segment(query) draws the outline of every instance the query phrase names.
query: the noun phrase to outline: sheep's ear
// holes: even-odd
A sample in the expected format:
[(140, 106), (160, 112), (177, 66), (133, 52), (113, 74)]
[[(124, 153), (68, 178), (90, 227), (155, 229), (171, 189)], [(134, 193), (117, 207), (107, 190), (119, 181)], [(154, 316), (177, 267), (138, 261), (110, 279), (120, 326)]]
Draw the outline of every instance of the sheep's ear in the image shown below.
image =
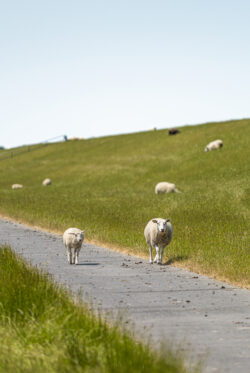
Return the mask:
[(157, 220), (153, 219), (155, 220), (152, 220), (153, 223), (157, 223)]
[(171, 220), (169, 219), (167, 219), (166, 222), (171, 222)]
[(86, 230), (82, 230), (81, 233), (84, 233), (85, 231)]

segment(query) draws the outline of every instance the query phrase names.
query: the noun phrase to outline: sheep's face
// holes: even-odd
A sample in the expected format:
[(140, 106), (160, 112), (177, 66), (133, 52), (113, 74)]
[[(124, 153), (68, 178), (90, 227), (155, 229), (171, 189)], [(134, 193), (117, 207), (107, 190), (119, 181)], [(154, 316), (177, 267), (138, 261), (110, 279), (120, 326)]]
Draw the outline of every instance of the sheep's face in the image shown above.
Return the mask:
[(168, 220), (152, 220), (154, 224), (155, 223), (157, 224), (157, 228), (159, 232), (163, 233), (167, 231), (167, 223), (170, 222), (170, 219), (166, 219)]
[(75, 244), (80, 243), (82, 242), (84, 237), (83, 232), (82, 230), (81, 232), (77, 233), (71, 233), (73, 238), (73, 243)]

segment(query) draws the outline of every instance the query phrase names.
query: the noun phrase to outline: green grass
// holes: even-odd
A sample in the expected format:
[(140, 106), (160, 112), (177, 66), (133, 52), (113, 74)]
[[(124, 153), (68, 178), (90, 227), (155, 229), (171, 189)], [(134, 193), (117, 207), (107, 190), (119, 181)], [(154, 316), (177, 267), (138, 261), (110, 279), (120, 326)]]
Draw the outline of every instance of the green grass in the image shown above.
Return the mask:
[[(245, 286), (250, 287), (250, 262), (248, 226), (250, 218), (249, 208), (250, 174), (250, 119), (243, 120), (182, 127), (180, 135), (168, 136), (166, 130), (139, 133), (55, 144), (0, 162), (0, 212), (13, 218), (49, 229), (63, 232), (66, 228), (74, 226), (85, 229), (87, 240), (95, 239), (107, 244), (129, 249), (131, 253), (147, 255), (148, 251), (142, 232), (148, 220), (154, 217), (170, 217), (174, 228), (174, 236), (171, 244), (165, 251), (165, 259), (212, 276)], [(160, 181), (174, 182), (182, 194), (154, 195), (155, 184)], [(220, 137), (224, 143), (224, 147), (216, 151), (205, 153), (204, 149), (207, 143)], [(46, 177), (50, 177), (53, 183), (52, 187), (42, 187), (41, 182)], [(25, 187), (21, 190), (11, 191), (11, 183), (21, 183)]]
[(7, 247), (0, 247), (0, 372), (6, 373), (47, 372), (69, 373), (73, 372), (114, 373), (141, 372), (156, 373), (183, 373), (189, 371), (184, 367), (182, 358), (166, 350), (156, 355), (149, 346), (133, 340), (126, 331), (116, 326), (111, 327), (99, 317), (95, 316), (82, 304), (76, 303), (66, 291), (54, 283), (51, 278), (16, 257), (14, 253)]

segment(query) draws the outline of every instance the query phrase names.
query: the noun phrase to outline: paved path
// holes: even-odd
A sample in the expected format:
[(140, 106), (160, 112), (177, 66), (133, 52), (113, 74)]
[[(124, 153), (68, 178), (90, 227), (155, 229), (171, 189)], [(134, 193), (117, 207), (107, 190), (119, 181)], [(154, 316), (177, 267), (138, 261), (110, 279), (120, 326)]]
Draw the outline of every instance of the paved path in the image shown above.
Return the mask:
[(250, 291), (233, 287), (227, 284), (177, 268), (169, 266), (150, 265), (145, 261), (131, 256), (118, 253), (85, 243), (80, 255), (80, 264), (76, 266), (69, 266), (66, 261), (66, 251), (63, 246), (61, 236), (44, 232), (11, 222), (0, 220), (0, 244), (7, 243), (17, 252), (36, 265), (40, 265), (54, 275), (55, 279), (65, 284), (74, 291), (81, 291), (85, 300), (91, 298), (94, 307), (99, 307), (114, 314), (120, 310), (125, 320), (132, 320), (135, 324), (136, 329), (152, 335), (152, 339), (158, 342), (164, 340), (173, 343), (184, 342), (185, 348), (189, 349), (195, 358), (201, 358), (205, 360), (204, 372), (250, 373)]

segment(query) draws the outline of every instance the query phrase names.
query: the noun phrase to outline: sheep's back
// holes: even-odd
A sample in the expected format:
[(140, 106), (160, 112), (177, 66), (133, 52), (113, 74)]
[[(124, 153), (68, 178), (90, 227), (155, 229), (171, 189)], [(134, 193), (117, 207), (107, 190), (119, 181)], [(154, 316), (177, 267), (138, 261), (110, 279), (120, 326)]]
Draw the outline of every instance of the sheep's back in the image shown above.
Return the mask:
[(156, 194), (163, 193), (167, 193), (171, 192), (175, 190), (175, 184), (166, 182), (161, 182), (157, 184), (155, 188), (155, 192)]

